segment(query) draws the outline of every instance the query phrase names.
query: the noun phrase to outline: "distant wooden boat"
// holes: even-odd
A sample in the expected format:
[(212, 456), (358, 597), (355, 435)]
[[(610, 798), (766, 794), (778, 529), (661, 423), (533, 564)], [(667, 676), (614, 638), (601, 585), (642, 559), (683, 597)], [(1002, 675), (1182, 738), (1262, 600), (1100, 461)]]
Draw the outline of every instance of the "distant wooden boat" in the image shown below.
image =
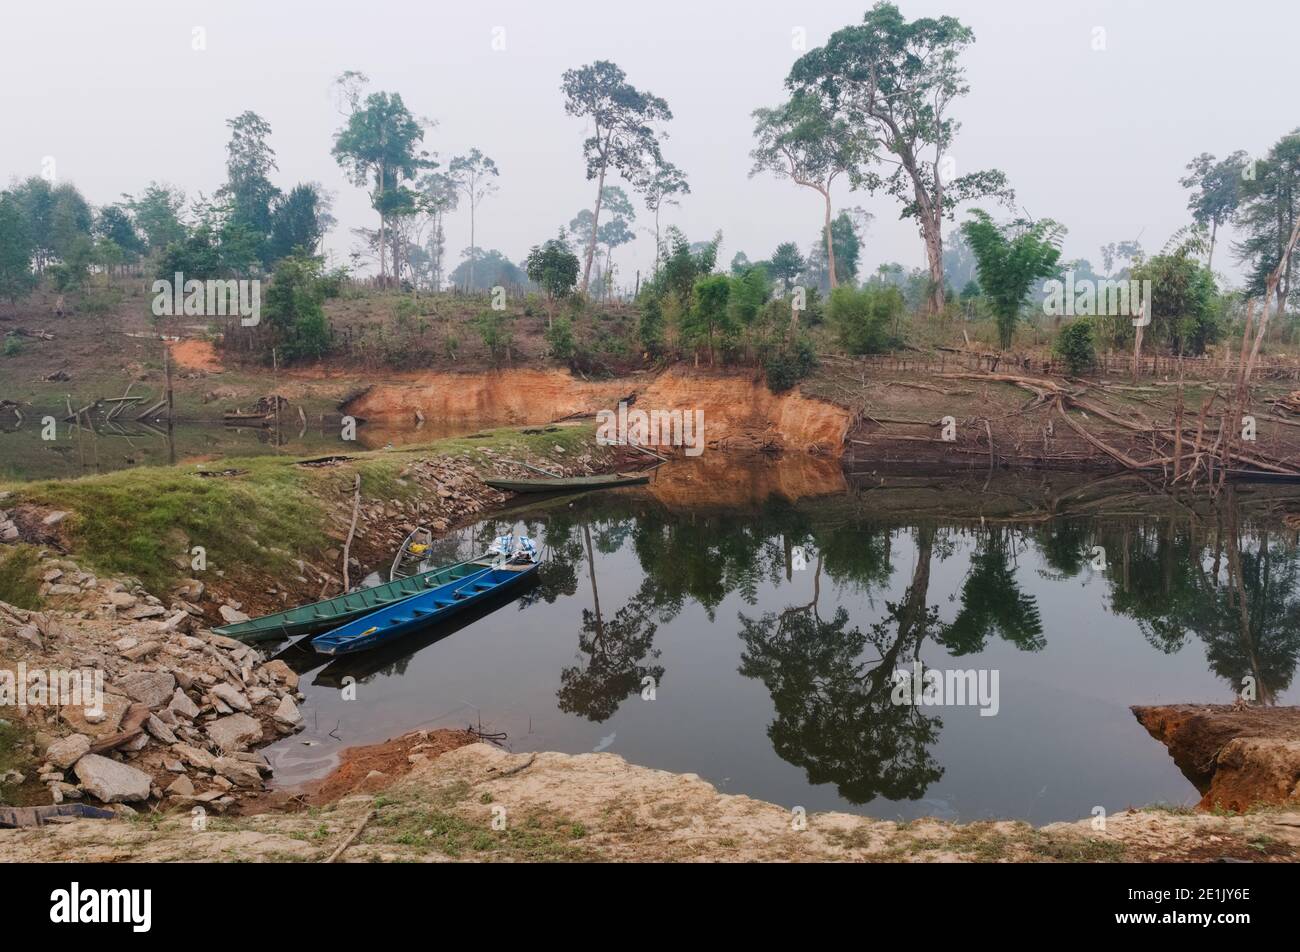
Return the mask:
[(521, 493), (548, 493), (579, 492), (598, 489), (646, 484), (650, 481), (648, 476), (632, 474), (608, 474), (601, 475), (561, 478), (531, 478), (513, 479), (489, 478), (484, 480), (486, 484), (496, 489)]
[(390, 581), (407, 577), (416, 574), (420, 566), (428, 557), (430, 546), (433, 540), (432, 532), (428, 528), (421, 526), (411, 532), (403, 542), (395, 557), (390, 570)]
[(439, 623), (495, 595), (505, 593), (536, 574), (538, 567), (536, 561), (478, 568), (473, 566), (458, 569), (467, 573), (461, 577), (444, 583), (397, 604), (390, 605), (312, 639), (312, 648), (321, 654), (338, 655), (369, 649), (389, 643), (407, 634)]
[(490, 564), (481, 558), (450, 565), (295, 608), (214, 629), (215, 633), (246, 642), (274, 640), (325, 631), (382, 608), (402, 601), (449, 581), (461, 578)]

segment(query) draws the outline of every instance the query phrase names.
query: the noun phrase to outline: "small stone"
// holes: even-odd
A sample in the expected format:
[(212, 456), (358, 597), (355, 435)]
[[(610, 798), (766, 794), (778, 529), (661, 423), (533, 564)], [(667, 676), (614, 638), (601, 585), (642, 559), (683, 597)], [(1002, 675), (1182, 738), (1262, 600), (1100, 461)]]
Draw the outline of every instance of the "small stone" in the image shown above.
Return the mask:
[(243, 787), (261, 788), (261, 776), (256, 766), (230, 757), (220, 757), (215, 760), (214, 769), (218, 774)]
[(212, 770), (216, 759), (208, 752), (192, 746), (178, 743), (172, 746), (171, 750), (183, 761), (198, 769), (205, 770)]
[(228, 624), (233, 624), (250, 620), (250, 616), (227, 605), (224, 604), (219, 607), (219, 612), (223, 620)]
[(251, 711), (252, 707), (247, 697), (240, 690), (224, 682), (213, 687), (210, 693), (224, 702), (232, 709), (245, 712)]
[(71, 768), (80, 758), (88, 753), (91, 745), (91, 739), (83, 734), (77, 733), (57, 740), (51, 744), (46, 754), (48, 761), (55, 766), (61, 769)]
[(69, 514), (65, 511), (56, 511), (47, 514), (42, 521), (43, 525), (51, 527), (56, 526), (63, 522)]
[(107, 803), (141, 801), (149, 798), (151, 782), (149, 776), (140, 770), (96, 754), (87, 754), (78, 761), (74, 769), (83, 789), (102, 802)]
[(199, 714), (199, 708), (178, 686), (175, 690), (168, 708), (175, 714), (193, 721)]
[(165, 792), (171, 795), (190, 797), (194, 796), (195, 792), (195, 788), (188, 776), (180, 776), (167, 787)]
[(145, 729), (153, 736), (164, 743), (173, 744), (178, 741), (174, 733), (157, 715), (151, 713), (145, 723)]
[(244, 713), (235, 713), (217, 720), (207, 725), (207, 734), (223, 751), (230, 752), (246, 747), (248, 743), (262, 740), (263, 734), (261, 724), (255, 719)]
[(130, 609), (138, 603), (136, 597), (126, 592), (112, 592), (108, 594), (108, 600), (115, 608), (122, 609)]
[(121, 679), (116, 686), (129, 697), (151, 708), (162, 706), (172, 698), (176, 685), (176, 679), (168, 672), (141, 672)]
[(287, 696), (282, 699), (273, 716), (279, 722), (292, 726), (297, 726), (302, 720), (302, 715), (290, 697)]

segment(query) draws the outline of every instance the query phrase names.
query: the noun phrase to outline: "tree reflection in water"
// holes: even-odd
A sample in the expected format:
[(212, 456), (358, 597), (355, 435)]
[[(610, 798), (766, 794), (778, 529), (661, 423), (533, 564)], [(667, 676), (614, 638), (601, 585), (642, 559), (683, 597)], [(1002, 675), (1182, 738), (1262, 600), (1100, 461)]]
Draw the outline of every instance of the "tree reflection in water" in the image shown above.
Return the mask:
[[(754, 606), (761, 594), (796, 582), (794, 550), (802, 547), (811, 571), (812, 600), (754, 616), (740, 612), (741, 674), (764, 683), (776, 711), (767, 733), (778, 756), (803, 770), (813, 784), (833, 784), (848, 801), (919, 799), (944, 772), (932, 753), (943, 725), (932, 709), (891, 703), (894, 675), (911, 669), (927, 642), (953, 658), (980, 654), (995, 637), (1026, 653), (1042, 651), (1048, 642), (1037, 598), (1025, 586), (1021, 561), (1038, 562), (1040, 576), (1056, 583), (1099, 576), (1107, 588), (1110, 611), (1134, 620), (1143, 637), (1160, 652), (1177, 653), (1199, 639), (1211, 669), (1227, 683), (1226, 702), (1251, 683), (1258, 703), (1271, 703), (1290, 685), (1300, 652), (1300, 566), (1294, 533), (1255, 518), (1245, 530), (1231, 491), (1214, 504), (1180, 516), (1093, 512), (987, 522), (953, 517), (889, 521), (840, 502), (797, 505), (775, 500), (756, 512), (671, 512), (647, 498), (591, 499), (551, 513), (540, 527), (551, 560), (532, 598), (549, 600), (589, 587), (578, 636), (579, 661), (560, 672), (559, 708), (597, 722), (608, 720), (651, 677), (657, 684), (665, 674), (654, 641), (659, 625), (672, 621), (693, 601), (713, 623), (720, 605), (731, 594)], [(633, 553), (644, 575), (635, 594), (611, 613), (600, 597), (600, 559), (621, 550)], [(930, 601), (931, 564), (957, 555), (967, 561), (948, 621)], [(899, 539), (908, 539), (915, 561), (900, 600), (881, 600), (893, 574)], [(852, 626), (850, 610), (867, 610), (870, 624)], [(1105, 553), (1105, 568), (1093, 567), (1095, 546)], [(832, 588), (836, 604), (822, 604)]]

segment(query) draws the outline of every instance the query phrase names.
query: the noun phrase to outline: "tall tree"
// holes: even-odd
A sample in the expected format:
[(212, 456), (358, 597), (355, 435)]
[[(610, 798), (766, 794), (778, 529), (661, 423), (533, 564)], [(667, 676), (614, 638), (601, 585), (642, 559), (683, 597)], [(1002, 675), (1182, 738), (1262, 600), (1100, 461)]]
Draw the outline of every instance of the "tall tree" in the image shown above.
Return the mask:
[[(476, 209), (480, 201), (496, 190), (498, 186), (491, 180), (499, 176), (498, 167), (492, 159), (482, 154), (479, 149), (473, 148), (467, 155), (454, 157), (449, 164), (447, 176), (461, 194), (468, 200), (471, 220), (471, 247), (477, 247), (475, 236), (475, 219)], [(469, 258), (469, 283), (472, 287), (474, 281), (474, 257)]]
[(430, 258), (432, 283), (435, 290), (440, 290), (443, 284), (446, 241), (443, 224), (446, 215), (458, 206), (459, 192), (455, 182), (445, 172), (430, 172), (420, 177), (415, 187), (420, 196), (420, 206), (431, 222), (427, 247)]
[(646, 208), (654, 214), (655, 230), (655, 273), (658, 274), (660, 263), (660, 210), (665, 203), (673, 205), (680, 204), (674, 196), (690, 193), (690, 188), (683, 172), (672, 163), (665, 161), (657, 164), (634, 184), (634, 188), (642, 195)]
[(35, 285), (36, 277), (32, 270), (35, 247), (30, 235), (23, 211), (17, 198), (10, 192), (0, 192), (0, 295), (15, 303)]
[(948, 113), (953, 102), (970, 90), (957, 57), (974, 39), (973, 32), (954, 17), (923, 18), (908, 22), (893, 3), (880, 2), (865, 14), (863, 24), (835, 31), (825, 46), (809, 51), (796, 61), (786, 81), (793, 91), (815, 90), (826, 96), (835, 113), (882, 144), (881, 160), (894, 168), (883, 180), (887, 191), (903, 204), (902, 216), (917, 218), (926, 249), (930, 275), (929, 308), (936, 312), (944, 306), (942, 221), (953, 218), (958, 203), (986, 196), (1012, 197), (1004, 173), (993, 169), (956, 176), (947, 159), (959, 125)]
[(832, 215), (831, 187), (840, 175), (852, 176), (856, 185), (860, 180), (861, 168), (872, 156), (873, 143), (861, 130), (843, 118), (835, 118), (826, 99), (812, 91), (795, 93), (788, 102), (774, 109), (761, 108), (754, 110), (756, 147), (750, 152), (754, 163), (750, 175), (768, 172), (813, 190), (822, 196), (824, 207), (823, 233), (831, 289), (838, 285), (831, 231)]
[(566, 114), (587, 119), (593, 126), (592, 134), (584, 141), (583, 150), (587, 163), (587, 178), (597, 180), (597, 194), (592, 216), (592, 233), (586, 250), (581, 292), (585, 294), (588, 289), (607, 173), (612, 168), (631, 184), (644, 180), (651, 169), (664, 165), (660, 145), (661, 134), (652, 123), (671, 120), (672, 115), (665, 100), (637, 89), (627, 82), (625, 72), (613, 62), (601, 60), (579, 68), (565, 71), (562, 78)]
[(128, 195), (123, 196), (125, 205), (132, 212), (137, 227), (143, 235), (150, 254), (159, 254), (170, 245), (184, 240), (187, 229), (182, 217), (186, 197), (184, 192), (169, 185), (152, 181), (139, 198)]
[(271, 126), (254, 111), (246, 111), (226, 122), (231, 134), (227, 146), (227, 181), (217, 192), (218, 197), (229, 201), (231, 219), (258, 238), (259, 256), (263, 264), (269, 264), (267, 241), (271, 233), (273, 209), (281, 197), (281, 191), (271, 182), (270, 173), (277, 170), (274, 151), (269, 144)]
[(277, 198), (272, 210), (269, 239), (267, 245), (267, 260), (273, 262), (294, 253), (312, 255), (326, 232), (323, 217), (325, 204), (319, 187), (310, 183), (303, 183), (296, 186), (288, 193)]
[(774, 251), (767, 266), (770, 276), (780, 283), (784, 292), (788, 294), (792, 286), (805, 269), (806, 264), (795, 242), (782, 242)]
[(1056, 274), (1064, 227), (1048, 218), (1030, 222), (1020, 218), (1004, 226), (997, 225), (989, 214), (981, 209), (973, 209), (969, 220), (962, 224), (961, 229), (978, 262), (979, 283), (994, 312), (1002, 349), (1009, 348), (1026, 296), (1039, 280)]
[[(1234, 222), (1245, 232), (1245, 238), (1233, 246), (1238, 260), (1250, 264), (1246, 292), (1257, 296), (1265, 291), (1269, 278), (1282, 259), (1300, 210), (1300, 128), (1286, 135), (1271, 147), (1266, 157), (1253, 164), (1253, 175), (1248, 173), (1241, 182), (1240, 206)], [(1294, 258), (1289, 258), (1274, 291), (1276, 311), (1280, 314), (1285, 307), (1291, 290), (1296, 266)]]
[(101, 239), (113, 242), (122, 251), (123, 261), (128, 263), (137, 259), (144, 251), (144, 242), (135, 226), (128, 210), (119, 203), (100, 208), (96, 217), (95, 233)]
[(1191, 192), (1188, 199), (1188, 208), (1197, 223), (1210, 229), (1209, 248), (1206, 267), (1212, 270), (1212, 260), (1219, 226), (1228, 222), (1237, 210), (1240, 201), (1241, 185), (1248, 160), (1247, 153), (1239, 150), (1220, 161), (1208, 153), (1202, 153), (1185, 166), (1190, 174), (1180, 179), (1180, 184)]
[(393, 193), (404, 187), (403, 183), (432, 165), (427, 152), (418, 149), (424, 134), (423, 125), (409, 112), (399, 93), (376, 92), (360, 100), (357, 92), (350, 100), (355, 106), (348, 115), (346, 124), (336, 133), (332, 153), (339, 165), (346, 170), (354, 184), (363, 187), (371, 184), (370, 201), (381, 217), (378, 241), (381, 283), (387, 279), (387, 261), (388, 221), (390, 213), (402, 199), (400, 193), (395, 200)]

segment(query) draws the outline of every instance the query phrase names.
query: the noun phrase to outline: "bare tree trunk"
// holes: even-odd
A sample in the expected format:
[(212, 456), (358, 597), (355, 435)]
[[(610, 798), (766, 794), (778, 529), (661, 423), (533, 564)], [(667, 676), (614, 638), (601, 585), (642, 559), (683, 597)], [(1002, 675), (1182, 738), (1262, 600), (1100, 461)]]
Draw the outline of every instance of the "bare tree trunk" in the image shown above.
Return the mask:
[(596, 235), (603, 196), (603, 185), (606, 173), (606, 164), (602, 164), (598, 180), (598, 188), (591, 229), (591, 233), (586, 252), (581, 292), (585, 295), (588, 290), (592, 265), (596, 243)]
[(471, 221), (471, 241), (469, 266), (468, 291), (472, 291), (474, 287), (474, 263), (476, 258), (475, 231), (475, 203), (471, 194), (470, 199)]
[(1212, 225), (1209, 250), (1207, 259), (1206, 270), (1212, 270), (1212, 262), (1216, 239), (1217, 231), (1217, 220), (1212, 220)]
[[(381, 271), (380, 278), (381, 287), (385, 282), (386, 274), (386, 214), (381, 210), (380, 215), (381, 220), (378, 244), (379, 244), (380, 264)], [(379, 203), (382, 209), (384, 190), (385, 167), (381, 164), (378, 174), (378, 195)]]
[(830, 289), (834, 290), (838, 286), (832, 234), (831, 201), (829, 189), (822, 192), (825, 201), (824, 232), (828, 264)]

